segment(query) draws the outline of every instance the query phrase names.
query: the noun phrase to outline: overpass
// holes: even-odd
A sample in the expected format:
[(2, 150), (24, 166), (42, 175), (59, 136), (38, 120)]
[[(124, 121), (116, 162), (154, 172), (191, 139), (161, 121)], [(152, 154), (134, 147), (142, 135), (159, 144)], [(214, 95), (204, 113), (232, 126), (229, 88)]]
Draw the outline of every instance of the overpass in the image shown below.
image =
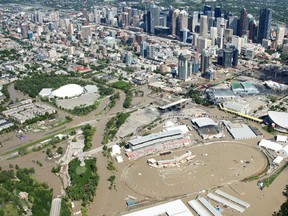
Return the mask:
[(249, 115), (245, 114), (229, 109), (223, 107), (222, 104), (219, 104), (219, 106), (220, 110), (233, 114), (237, 115), (246, 119), (262, 124), (260, 123), (263, 123), (263, 120)]

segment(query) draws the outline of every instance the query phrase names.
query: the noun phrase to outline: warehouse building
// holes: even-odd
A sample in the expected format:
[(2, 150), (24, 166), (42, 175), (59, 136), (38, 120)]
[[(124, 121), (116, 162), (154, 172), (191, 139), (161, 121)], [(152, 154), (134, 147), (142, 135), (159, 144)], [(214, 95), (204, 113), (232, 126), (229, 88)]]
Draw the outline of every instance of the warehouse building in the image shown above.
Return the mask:
[(212, 119), (204, 117), (200, 117), (202, 118), (196, 118), (191, 120), (196, 129), (201, 137), (206, 140), (206, 139), (221, 138), (225, 136), (223, 132), (219, 129), (218, 124), (213, 121)]

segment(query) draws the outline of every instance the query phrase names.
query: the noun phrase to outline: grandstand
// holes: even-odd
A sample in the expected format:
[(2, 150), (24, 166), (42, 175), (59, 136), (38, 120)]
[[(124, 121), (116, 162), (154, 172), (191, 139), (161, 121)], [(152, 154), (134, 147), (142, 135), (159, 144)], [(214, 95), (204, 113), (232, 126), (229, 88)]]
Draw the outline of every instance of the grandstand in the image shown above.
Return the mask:
[(151, 134), (146, 136), (140, 137), (129, 141), (129, 143), (128, 143), (131, 150), (133, 151), (150, 146), (152, 146), (158, 143), (168, 142), (172, 140), (179, 139), (183, 138), (182, 132), (180, 129), (176, 129), (174, 130), (166, 131), (158, 133)]
[(136, 150), (128, 149), (130, 150), (126, 152), (128, 159), (133, 160), (143, 157), (147, 155), (153, 154), (159, 151), (165, 150), (169, 150), (179, 148), (181, 148), (191, 144), (191, 141), (189, 137), (183, 137), (185, 138), (171, 140), (169, 141), (164, 141), (155, 143), (149, 146), (144, 147)]

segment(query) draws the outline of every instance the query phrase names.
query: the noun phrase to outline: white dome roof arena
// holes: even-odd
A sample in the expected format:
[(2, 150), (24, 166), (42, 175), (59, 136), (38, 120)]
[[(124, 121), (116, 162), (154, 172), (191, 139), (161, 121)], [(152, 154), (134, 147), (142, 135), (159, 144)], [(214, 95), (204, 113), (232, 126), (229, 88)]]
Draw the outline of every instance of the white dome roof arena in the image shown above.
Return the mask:
[(84, 93), (84, 88), (79, 85), (75, 84), (67, 84), (57, 89), (52, 92), (52, 96), (60, 98), (70, 98), (78, 96)]

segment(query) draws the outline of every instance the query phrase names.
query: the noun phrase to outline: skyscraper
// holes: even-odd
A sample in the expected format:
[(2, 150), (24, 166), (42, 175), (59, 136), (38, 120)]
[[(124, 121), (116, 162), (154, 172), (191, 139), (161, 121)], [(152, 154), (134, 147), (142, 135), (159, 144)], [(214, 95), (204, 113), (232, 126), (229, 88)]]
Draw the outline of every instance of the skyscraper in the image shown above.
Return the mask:
[(257, 29), (255, 20), (251, 21), (250, 20), (248, 27), (249, 32), (248, 36), (249, 40), (255, 41), (255, 40), (257, 36)]
[(241, 11), (239, 26), (238, 31), (238, 36), (240, 36), (241, 37), (247, 33), (247, 12), (245, 8), (242, 8)]
[(270, 9), (261, 9), (260, 12), (259, 18), (258, 35), (258, 42), (260, 42), (261, 43), (263, 39), (269, 39), (270, 32), (270, 28), (272, 16), (272, 10)]
[(206, 15), (202, 15), (200, 18), (200, 36), (205, 37), (206, 37), (206, 36), (208, 32), (208, 24), (207, 17)]
[(147, 13), (147, 26), (146, 30), (147, 28), (148, 33), (153, 34), (155, 33), (155, 26), (157, 26), (159, 25), (160, 11), (158, 7), (154, 4), (154, 2), (153, 1), (150, 5), (149, 9)]
[(215, 10), (215, 18), (221, 17), (222, 13), (221, 11), (221, 7), (220, 6), (216, 6), (214, 12)]
[(176, 28), (177, 30), (176, 34), (179, 36), (180, 34), (180, 30), (185, 29), (189, 28), (188, 27), (188, 13), (184, 10), (182, 10), (179, 14), (178, 20), (177, 25), (178, 23), (178, 28)]
[(177, 9), (172, 12), (171, 22), (170, 29), (171, 35), (174, 35), (172, 36), (176, 35), (176, 27), (178, 18), (180, 11), (181, 10)]
[(192, 11), (192, 20), (191, 29), (189, 29), (193, 32), (195, 32), (195, 28), (198, 23), (198, 12), (194, 11), (193, 13)]
[(205, 51), (204, 50), (201, 54), (201, 69), (200, 67), (202, 75), (202, 76), (204, 75), (209, 67), (209, 60), (210, 56), (209, 58), (209, 53)]
[(213, 47), (215, 44), (216, 40), (218, 36), (217, 32), (217, 28), (215, 27), (211, 27), (210, 30), (211, 44)]
[(204, 5), (204, 7), (203, 11), (204, 15), (207, 15), (209, 10), (210, 12), (212, 9), (210, 5)]
[(217, 61), (217, 64), (222, 66), (225, 67), (236, 67), (238, 64), (238, 50), (237, 50), (234, 45), (233, 47), (228, 48), (220, 50)]
[(145, 58), (147, 57), (147, 42), (146, 41), (142, 41), (140, 44), (140, 55)]
[(276, 39), (277, 45), (281, 45), (283, 43), (285, 32), (285, 28), (283, 27), (277, 27), (277, 32)]
[(21, 31), (22, 37), (26, 38), (29, 30), (29, 27), (27, 23), (22, 23), (21, 26)]
[(133, 53), (129, 52), (125, 54), (125, 64), (127, 65), (131, 65), (132, 63), (132, 54)]
[(193, 64), (192, 60), (185, 56), (181, 53), (178, 57), (178, 75), (180, 79), (185, 81), (186, 80), (190, 78), (191, 78), (192, 73), (193, 69)]
[(121, 16), (122, 14), (122, 27), (124, 28), (128, 28), (129, 26), (129, 16), (128, 12), (122, 12)]
[(238, 17), (236, 16), (229, 16), (228, 23), (229, 21), (228, 27), (229, 29), (233, 29), (233, 33), (234, 35), (238, 35), (238, 25), (240, 24), (238, 24), (240, 21)]

